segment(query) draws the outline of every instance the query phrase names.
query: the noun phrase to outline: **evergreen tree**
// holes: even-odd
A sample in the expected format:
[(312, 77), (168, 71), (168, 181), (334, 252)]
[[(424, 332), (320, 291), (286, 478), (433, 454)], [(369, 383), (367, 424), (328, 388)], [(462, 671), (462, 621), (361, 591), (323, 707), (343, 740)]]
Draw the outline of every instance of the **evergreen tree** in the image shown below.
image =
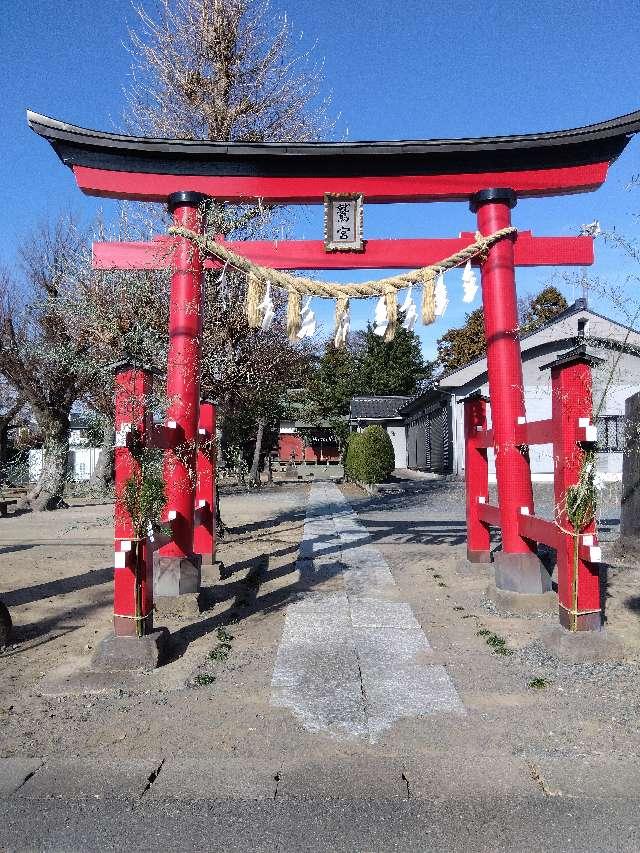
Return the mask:
[(395, 338), (389, 343), (374, 333), (372, 327), (368, 325), (367, 330), (356, 335), (356, 346), (359, 350), (358, 361), (359, 393), (386, 396), (394, 395), (409, 396), (416, 394), (432, 373), (431, 365), (424, 362), (419, 339), (415, 333), (405, 330), (401, 325), (397, 328)]
[(307, 387), (307, 403), (304, 414), (305, 419), (312, 423), (325, 419), (331, 423), (337, 438), (341, 440), (346, 436), (346, 422), (352, 397), (364, 395), (390, 395), (411, 396), (419, 391), (432, 372), (432, 365), (424, 362), (418, 337), (400, 326), (393, 341), (387, 342), (375, 334), (370, 325), (367, 330), (355, 334), (347, 347), (336, 349), (331, 341), (327, 344)]
[(351, 397), (361, 392), (357, 357), (352, 348), (346, 347), (337, 350), (331, 341), (326, 344), (324, 353), (320, 358), (307, 386), (304, 408), (301, 415), (304, 420), (311, 424), (323, 421), (328, 421), (336, 438), (341, 445), (345, 442), (349, 432), (347, 421)]
[(521, 334), (526, 334), (545, 324), (568, 308), (568, 304), (565, 298), (555, 286), (548, 286), (535, 296), (525, 298), (519, 305), (520, 324)]
[[(486, 355), (486, 345), (483, 308), (478, 308), (465, 316), (465, 324), (461, 327), (448, 330), (437, 342), (438, 360), (446, 374)], [(535, 296), (526, 297), (519, 301), (520, 335), (527, 334), (542, 326), (568, 308), (567, 301), (557, 288), (548, 286)]]
[(486, 351), (483, 308), (478, 308), (465, 316), (465, 322), (462, 327), (451, 329), (442, 336), (437, 342), (438, 359), (445, 373), (452, 371), (484, 355)]

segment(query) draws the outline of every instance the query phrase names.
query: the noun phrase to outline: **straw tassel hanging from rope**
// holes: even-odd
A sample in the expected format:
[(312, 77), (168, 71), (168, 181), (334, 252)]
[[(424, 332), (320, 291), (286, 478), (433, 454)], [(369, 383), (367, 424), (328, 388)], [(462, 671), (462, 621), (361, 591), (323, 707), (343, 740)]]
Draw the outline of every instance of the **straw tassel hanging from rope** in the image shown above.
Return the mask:
[(422, 324), (429, 325), (435, 322), (435, 282), (436, 274), (434, 269), (426, 269), (423, 274), (422, 307)]
[(397, 312), (397, 292), (395, 288), (389, 288), (385, 294), (385, 302), (388, 322), (384, 337), (384, 342), (389, 342), (393, 340), (396, 332)]
[(288, 288), (287, 319), (287, 333), (291, 342), (295, 342), (301, 327), (302, 322), (301, 311), (301, 294), (294, 288)]
[(264, 297), (264, 286), (260, 278), (253, 272), (248, 273), (247, 289), (246, 310), (248, 323), (250, 328), (257, 329), (261, 327), (263, 318), (261, 307), (260, 307)]

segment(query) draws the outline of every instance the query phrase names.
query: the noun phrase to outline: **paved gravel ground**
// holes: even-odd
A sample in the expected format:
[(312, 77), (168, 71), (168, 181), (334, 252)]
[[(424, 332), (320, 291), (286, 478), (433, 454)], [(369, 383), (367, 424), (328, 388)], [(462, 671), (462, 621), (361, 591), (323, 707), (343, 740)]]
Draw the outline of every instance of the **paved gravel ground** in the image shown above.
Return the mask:
[[(308, 550), (300, 554), (309, 487), (283, 484), (257, 494), (225, 496), (222, 511), (233, 530), (219, 553), (226, 566), (223, 580), (206, 577), (208, 609), (201, 613), (165, 614), (174, 642), (171, 660), (155, 673), (113, 677), (92, 675), (88, 667), (97, 639), (108, 631), (111, 609), (111, 507), (77, 507), (51, 515), (0, 519), (0, 595), (9, 599), (16, 624), (16, 642), (0, 659), (0, 850), (113, 850), (127, 844), (141, 850), (399, 850), (639, 850), (637, 800), (640, 793), (638, 711), (638, 568), (622, 558), (610, 569), (607, 604), (608, 630), (627, 644), (622, 659), (575, 663), (559, 660), (549, 651), (548, 637), (557, 620), (552, 613), (523, 618), (498, 612), (484, 593), (492, 577), (486, 567), (462, 574), (457, 567), (464, 551), (463, 492), (459, 483), (410, 481), (399, 494), (373, 499), (347, 485), (342, 490), (371, 538), (343, 526), (333, 571), (310, 571)], [(362, 547), (375, 550), (391, 575), (394, 601), (407, 605), (429, 644), (410, 665), (444, 669), (464, 709), (403, 715), (370, 740), (310, 728), (303, 718), (275, 701), (273, 679), (290, 609), (310, 595), (342, 595), (363, 578), (349, 570)], [(315, 519), (334, 517), (340, 502), (329, 498), (314, 509)], [(604, 511), (608, 538), (615, 536), (615, 501)], [(383, 661), (389, 672), (402, 667), (390, 658)]]

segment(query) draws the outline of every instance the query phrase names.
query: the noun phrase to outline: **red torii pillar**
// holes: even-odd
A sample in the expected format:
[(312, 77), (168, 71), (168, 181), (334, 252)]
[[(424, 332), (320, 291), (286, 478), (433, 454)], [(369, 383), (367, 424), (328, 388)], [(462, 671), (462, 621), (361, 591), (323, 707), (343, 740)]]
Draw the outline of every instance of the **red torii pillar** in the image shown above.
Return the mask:
[[(567, 490), (579, 482), (585, 452), (583, 444), (592, 413), (592, 367), (604, 361), (585, 352), (573, 351), (561, 357), (551, 364), (552, 385), (552, 415), (554, 438), (554, 492), (556, 508), (556, 521), (563, 532), (572, 530), (566, 507)], [(589, 631), (601, 629), (602, 621), (599, 563), (585, 559), (585, 545), (594, 543), (596, 536), (595, 519), (590, 519), (586, 527), (572, 536), (565, 533), (558, 538), (557, 561), (559, 616), (561, 625), (572, 631)], [(588, 546), (587, 555), (595, 549)]]
[[(536, 543), (521, 536), (518, 529), (518, 520), (521, 507), (527, 507), (530, 514), (534, 514), (532, 485), (528, 451), (518, 446), (517, 435), (518, 424), (526, 421), (521, 354), (518, 333), (517, 297), (515, 280), (513, 239), (507, 237), (490, 247), (482, 267), (482, 287), (485, 333), (487, 344), (487, 365), (494, 440), (496, 474), (502, 536), (502, 550), (495, 553), (495, 581), (498, 588), (522, 593), (539, 594), (551, 590), (551, 577), (538, 556)], [(486, 235), (511, 225), (510, 211), (517, 202), (515, 191), (505, 188), (482, 190), (471, 198), (471, 212), (477, 212), (479, 232)], [(478, 552), (484, 562), (485, 553), (483, 548)]]
[[(140, 464), (130, 450), (131, 441), (143, 447), (150, 432), (150, 413), (148, 409), (148, 400), (151, 392), (152, 376), (149, 370), (124, 362), (117, 366), (115, 390), (115, 421), (116, 443), (114, 451), (115, 482), (114, 535), (114, 611), (113, 618), (115, 636), (133, 636), (150, 634), (153, 628), (153, 601), (149, 546), (146, 536), (138, 538), (126, 505), (125, 494), (129, 477), (139, 476)], [(136, 597), (141, 614), (136, 615)]]
[[(172, 274), (170, 302), (168, 366), (167, 371), (167, 396), (168, 400), (167, 427), (175, 430), (175, 443), (165, 453), (166, 517), (172, 527), (172, 539), (154, 555), (154, 592), (156, 596), (173, 596), (199, 593), (201, 581), (201, 557), (194, 553), (194, 521), (198, 431), (200, 412), (200, 386), (202, 315), (202, 261), (198, 247), (186, 238), (179, 237), (175, 240), (171, 254)], [(199, 206), (205, 197), (201, 193), (184, 191), (171, 194), (168, 199), (168, 208), (173, 215), (175, 224), (201, 233)]]
[(214, 403), (208, 400), (202, 400), (200, 404), (199, 437), (195, 504), (194, 551), (200, 556), (203, 565), (213, 565), (215, 561), (216, 547), (216, 456), (217, 452), (216, 435), (216, 409)]

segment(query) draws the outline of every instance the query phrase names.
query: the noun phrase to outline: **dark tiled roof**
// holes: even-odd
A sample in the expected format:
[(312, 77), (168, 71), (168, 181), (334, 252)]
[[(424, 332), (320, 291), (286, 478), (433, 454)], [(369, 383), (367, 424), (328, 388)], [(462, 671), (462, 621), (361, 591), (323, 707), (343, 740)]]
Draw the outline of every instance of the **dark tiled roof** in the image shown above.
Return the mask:
[(350, 413), (352, 419), (381, 419), (398, 417), (397, 412), (398, 408), (407, 402), (412, 398), (405, 396), (372, 396), (368, 397), (355, 397), (351, 398)]

